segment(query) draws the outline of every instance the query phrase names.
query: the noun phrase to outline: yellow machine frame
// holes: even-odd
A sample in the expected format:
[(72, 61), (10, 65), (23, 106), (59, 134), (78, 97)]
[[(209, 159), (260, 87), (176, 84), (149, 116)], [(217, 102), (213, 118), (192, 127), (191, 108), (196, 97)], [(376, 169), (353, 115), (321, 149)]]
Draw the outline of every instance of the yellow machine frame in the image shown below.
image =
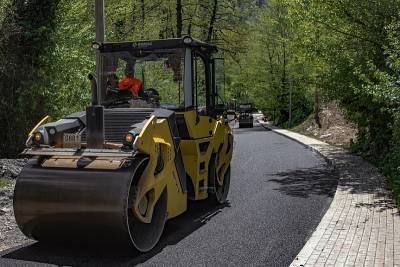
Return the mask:
[[(85, 233), (85, 227), (91, 223), (90, 215), (84, 223), (70, 214), (81, 214), (83, 207), (87, 208), (90, 214), (90, 208), (96, 206), (95, 213), (106, 218), (102, 222), (124, 238), (128, 235), (136, 248), (141, 251), (148, 251), (157, 243), (162, 231), (165, 220), (178, 216), (187, 210), (188, 200), (203, 200), (212, 196), (216, 200), (215, 204), (222, 204), (226, 199), (230, 178), (230, 166), (233, 150), (233, 135), (228, 123), (222, 112), (217, 113), (215, 75), (215, 62), (211, 55), (216, 52), (216, 47), (189, 37), (180, 39), (160, 40), (126, 43), (99, 44), (100, 50), (128, 50), (133, 53), (140, 53), (140, 49), (146, 46), (150, 49), (174, 48), (185, 49), (185, 96), (191, 95), (190, 104), (179, 110), (151, 109), (116, 108), (104, 110), (117, 116), (121, 112), (135, 117), (135, 112), (151, 114), (140, 119), (141, 123), (129, 124), (128, 129), (121, 141), (114, 143), (105, 141), (100, 143), (100, 148), (90, 146), (89, 127), (96, 127), (97, 120), (90, 118), (91, 112), (100, 112), (101, 116), (98, 124), (105, 123), (102, 107), (94, 104), (86, 109), (86, 113), (75, 114), (50, 124), (48, 115), (44, 118), (29, 133), (26, 149), (23, 154), (34, 158), (21, 173), (16, 185), (16, 197), (14, 203), (17, 223), (26, 236), (37, 239), (48, 234), (47, 230), (39, 224), (51, 225), (60, 222), (59, 216), (71, 223), (62, 224), (66, 228), (75, 223), (82, 227), (81, 232), (76, 232), (78, 236)], [(193, 96), (193, 75), (193, 61), (195, 57), (203, 58), (205, 67), (206, 112), (200, 112)], [(79, 147), (73, 148), (65, 145), (63, 137), (79, 134)], [(93, 196), (82, 196), (84, 189), (80, 188), (81, 182), (94, 192)], [(178, 116), (185, 129), (185, 135), (178, 132)], [(86, 142), (80, 142), (80, 134), (86, 129)], [(139, 232), (144, 231), (152, 238), (150, 242)], [(165, 205), (158, 209), (160, 202), (165, 203), (166, 198), (166, 213), (164, 217)], [(26, 193), (33, 184), (36, 192)], [(109, 191), (108, 184), (112, 184), (113, 195)], [(48, 193), (44, 201), (40, 192)], [(70, 192), (74, 192), (81, 197), (72, 197)], [(32, 234), (37, 228), (42, 234)], [(140, 229), (138, 234), (130, 228)], [(57, 205), (61, 207), (61, 211), (56, 209)], [(48, 188), (57, 189), (50, 192)], [(104, 136), (104, 128), (100, 133)], [(113, 217), (109, 215), (116, 211)], [(157, 226), (163, 227), (158, 231)]]

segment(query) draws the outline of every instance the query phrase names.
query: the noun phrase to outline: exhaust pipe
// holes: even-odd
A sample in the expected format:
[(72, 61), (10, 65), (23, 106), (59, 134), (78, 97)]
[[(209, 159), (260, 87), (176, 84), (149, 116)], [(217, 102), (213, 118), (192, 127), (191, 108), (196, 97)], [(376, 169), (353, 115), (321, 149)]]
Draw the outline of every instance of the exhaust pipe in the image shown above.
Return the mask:
[[(86, 108), (86, 116), (87, 138), (87, 148), (92, 149), (104, 149), (104, 108), (101, 104), (101, 93), (104, 85), (103, 82), (103, 65), (102, 58), (99, 51), (96, 51), (96, 69), (97, 79), (92, 75), (88, 75), (92, 86), (92, 100), (91, 106)], [(104, 0), (95, 0), (95, 11), (96, 33), (96, 42), (101, 43), (105, 42), (105, 32), (104, 9)]]
[(88, 77), (91, 83), (91, 94), (92, 98), (91, 99), (91, 105), (94, 106), (99, 105), (98, 100), (98, 99), (97, 81), (93, 74), (89, 74)]
[(104, 141), (104, 107), (98, 103), (98, 97), (97, 82), (95, 77), (90, 73), (89, 78), (90, 82), (91, 80), (92, 96), (91, 106), (86, 107), (86, 112), (87, 142), (87, 148), (92, 149), (103, 149)]

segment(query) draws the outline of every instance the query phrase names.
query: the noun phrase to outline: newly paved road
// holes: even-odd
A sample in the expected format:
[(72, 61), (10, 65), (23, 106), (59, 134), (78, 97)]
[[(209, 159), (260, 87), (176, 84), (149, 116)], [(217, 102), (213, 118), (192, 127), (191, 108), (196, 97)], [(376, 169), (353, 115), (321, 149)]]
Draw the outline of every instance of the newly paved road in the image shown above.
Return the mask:
[(260, 127), (249, 129), (235, 129), (235, 147), (230, 191), (227, 205), (212, 208), (207, 202), (195, 203), (187, 213), (167, 223), (166, 229), (158, 246), (151, 253), (141, 254), (130, 251), (121, 251), (111, 248), (62, 248), (36, 243), (7, 251), (0, 259), (0, 265), (16, 265), (25, 266), (29, 263), (33, 266), (47, 264), (81, 266), (129, 266), (141, 263), (146, 266), (243, 266), (247, 265), (258, 266), (288, 266), (303, 246), (329, 206), (337, 185), (337, 177), (328, 167), (322, 158), (299, 144)]

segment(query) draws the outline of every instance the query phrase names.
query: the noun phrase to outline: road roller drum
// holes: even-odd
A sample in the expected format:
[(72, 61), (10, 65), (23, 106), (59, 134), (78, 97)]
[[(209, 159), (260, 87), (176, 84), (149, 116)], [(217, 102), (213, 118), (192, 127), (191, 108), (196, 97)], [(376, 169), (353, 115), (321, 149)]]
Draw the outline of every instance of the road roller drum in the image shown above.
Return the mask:
[[(51, 241), (75, 243), (99, 243), (104, 242), (116, 245), (133, 245), (139, 250), (146, 250), (157, 242), (161, 234), (166, 217), (166, 211), (165, 200), (160, 198), (158, 218), (153, 217), (152, 224), (144, 224), (134, 220), (130, 203), (135, 190), (133, 185), (137, 169), (146, 162), (146, 158), (133, 160), (131, 166), (116, 171), (48, 169), (40, 167), (36, 159), (31, 159), (21, 173), (15, 186), (14, 205), (15, 217), (18, 225), (23, 233), (30, 238), (41, 241)], [(144, 233), (146, 237), (141, 241), (136, 232)]]

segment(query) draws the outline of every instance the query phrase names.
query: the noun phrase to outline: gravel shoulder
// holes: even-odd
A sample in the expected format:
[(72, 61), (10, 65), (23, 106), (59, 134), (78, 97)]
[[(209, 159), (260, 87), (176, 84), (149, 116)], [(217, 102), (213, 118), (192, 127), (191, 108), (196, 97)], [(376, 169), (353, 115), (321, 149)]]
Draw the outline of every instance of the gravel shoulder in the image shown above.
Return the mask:
[(6, 249), (29, 242), (29, 241), (20, 231), (15, 221), (13, 209), (13, 194), (15, 183), (15, 179), (26, 163), (26, 159), (2, 159), (0, 162), (0, 178), (7, 182), (6, 186), (0, 188), (0, 251), (6, 250)]
[(331, 102), (323, 105), (319, 114), (320, 122), (320, 126), (315, 122), (314, 115), (310, 116), (307, 120), (300, 125), (295, 127), (291, 130), (307, 136), (327, 143), (336, 146), (344, 148), (349, 148), (356, 139), (357, 133), (357, 126), (353, 123), (349, 122), (345, 117), (344, 111), (341, 109), (337, 103)]

